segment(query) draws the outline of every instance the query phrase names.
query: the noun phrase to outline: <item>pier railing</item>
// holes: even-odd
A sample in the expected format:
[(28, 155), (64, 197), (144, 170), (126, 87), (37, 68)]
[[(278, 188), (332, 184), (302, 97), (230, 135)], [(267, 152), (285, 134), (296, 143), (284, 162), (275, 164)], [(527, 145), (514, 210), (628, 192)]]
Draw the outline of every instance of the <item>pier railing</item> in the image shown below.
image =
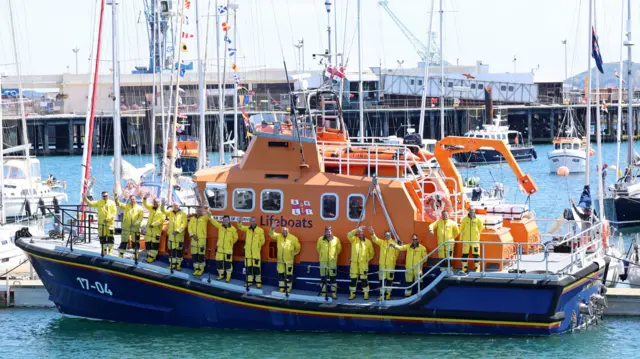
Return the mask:
[[(412, 290), (417, 287), (417, 299), (427, 293), (423, 282), (427, 277), (445, 271), (447, 276), (455, 276), (455, 269), (452, 262), (473, 260), (475, 266), (479, 266), (479, 272), (471, 272), (466, 275), (482, 278), (531, 279), (549, 280), (571, 273), (577, 268), (583, 268), (594, 260), (603, 256), (604, 243), (602, 239), (603, 223), (599, 222), (586, 229), (574, 234), (568, 234), (554, 241), (544, 243), (540, 242), (512, 243), (485, 241), (449, 241), (442, 243), (432, 250), (416, 264), (409, 268), (401, 269), (379, 269), (383, 279), (386, 273), (399, 273), (403, 274), (410, 272), (418, 273), (414, 282), (403, 285), (386, 285), (385, 281), (381, 281), (381, 290)], [(456, 257), (439, 258), (428, 269), (423, 268), (432, 256), (436, 255), (441, 247), (447, 250), (463, 243), (471, 245), (479, 245), (481, 250), (478, 258)], [(487, 245), (499, 245), (515, 249), (512, 256), (497, 258), (490, 258), (485, 256)], [(490, 271), (486, 270), (488, 262), (494, 263), (501, 262), (506, 269), (501, 271)], [(527, 263), (537, 264), (533, 273), (527, 273), (525, 268)], [(526, 255), (533, 249), (535, 255)], [(552, 252), (560, 255), (550, 256)], [(563, 248), (561, 252), (553, 250)]]

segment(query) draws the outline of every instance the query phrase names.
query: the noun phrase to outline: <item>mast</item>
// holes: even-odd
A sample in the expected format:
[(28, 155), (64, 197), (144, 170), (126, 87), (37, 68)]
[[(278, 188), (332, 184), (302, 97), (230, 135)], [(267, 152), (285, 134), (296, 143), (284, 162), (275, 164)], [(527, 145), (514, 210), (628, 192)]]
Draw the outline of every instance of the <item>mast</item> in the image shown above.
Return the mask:
[(338, 21), (337, 12), (337, 0), (334, 0), (334, 41), (335, 53), (334, 51), (335, 57), (335, 66), (339, 65), (338, 54), (338, 29), (337, 25)]
[[(168, 141), (167, 128), (165, 116), (164, 80), (163, 82), (166, 57), (166, 33), (161, 31), (162, 26), (160, 14), (160, 0), (156, 0), (159, 12), (158, 19), (159, 22), (157, 31), (161, 57), (159, 57), (160, 75), (159, 73), (160, 91), (161, 126), (162, 128), (162, 155), (160, 163), (161, 171), (161, 182), (164, 181), (166, 173), (166, 166), (164, 166), (164, 162), (166, 161), (168, 148)], [(159, 38), (162, 33), (162, 39)]]
[(364, 127), (364, 107), (363, 92), (362, 69), (362, 51), (361, 44), (362, 40), (361, 27), (361, 0), (357, 0), (357, 21), (358, 43), (358, 65), (359, 87), (359, 110), (360, 142), (364, 143), (365, 132)]
[(97, 89), (99, 69), (101, 49), (101, 44), (103, 25), (104, 15), (106, 4), (106, 0), (102, 0), (98, 25), (98, 35), (96, 47), (96, 54), (91, 83), (92, 88), (88, 95), (88, 101), (90, 105), (88, 117), (85, 126), (85, 139), (83, 149), (83, 160), (84, 166), (81, 191), (81, 198), (87, 194), (90, 175), (91, 159), (93, 137), (95, 117), (95, 108), (97, 97)]
[(439, 50), (440, 54), (440, 73), (441, 77), (440, 96), (440, 137), (441, 139), (445, 137), (445, 122), (444, 99), (444, 92), (445, 88), (444, 83), (444, 72), (443, 49), (443, 2), (444, 1), (440, 0), (439, 4), (440, 10), (440, 32), (439, 36), (440, 48)]
[[(6, 222), (6, 218), (4, 204), (4, 173), (0, 173), (0, 225), (4, 225)], [(0, 96), (0, 165), (4, 170), (4, 152), (3, 154), (4, 146), (3, 122), (3, 113), (1, 104), (2, 100)], [(1, 81), (2, 83), (2, 74), (0, 74), (0, 88), (2, 88)]]
[[(224, 156), (224, 108), (223, 104), (224, 100), (224, 92), (220, 62), (220, 26), (221, 28), (220, 19), (220, 15), (221, 14), (217, 13), (216, 18), (216, 43), (217, 65), (218, 89), (218, 95), (219, 119), (218, 123), (219, 143), (219, 165), (223, 165), (225, 163)], [(216, 0), (215, 5), (217, 11), (219, 2), (220, 1)]]
[(619, 70), (618, 89), (617, 121), (617, 129), (616, 144), (617, 148), (616, 155), (616, 171), (619, 172), (620, 170), (620, 160), (621, 138), (621, 130), (622, 108), (623, 79), (623, 55), (624, 33), (624, 1), (622, 1), (621, 6), (621, 29), (620, 34), (621, 38), (620, 51)]
[(152, 164), (155, 168), (155, 145), (156, 129), (155, 122), (156, 96), (157, 88), (156, 73), (158, 54), (157, 44), (158, 38), (156, 35), (159, 24), (158, 17), (159, 9), (157, 5), (157, 0), (152, 0), (151, 4), (153, 17), (153, 22), (155, 26), (151, 29), (151, 40), (153, 44), (151, 59), (153, 81), (152, 88), (151, 113), (150, 126), (150, 137)]
[[(238, 97), (238, 84), (234, 77), (234, 93), (233, 97), (234, 107), (233, 134), (234, 138), (233, 153), (233, 161), (238, 161)], [(239, 6), (236, 2), (235, 4), (230, 4), (230, 6), (233, 10), (233, 32), (234, 30), (233, 38), (236, 43), (234, 55), (234, 64), (237, 64), (237, 48), (238, 50), (237, 41), (238, 41), (237, 34), (237, 27), (238, 25), (236, 20), (237, 16), (237, 10)]]
[(199, 138), (198, 161), (197, 168), (201, 169), (205, 168), (207, 155), (206, 147), (205, 124), (205, 94), (206, 90), (205, 79), (205, 64), (201, 56), (201, 44), (200, 27), (199, 4), (199, 0), (196, 0), (195, 6), (196, 8), (196, 27), (197, 49), (198, 74), (199, 80)]
[[(172, 125), (169, 129), (171, 132), (171, 143), (172, 147), (171, 156), (169, 164), (167, 199), (168, 203), (172, 203), (172, 192), (171, 190), (173, 174), (173, 168), (176, 160), (177, 144), (177, 137), (176, 133), (177, 125), (177, 120), (179, 112), (179, 98), (180, 94), (179, 87), (181, 76), (178, 75), (176, 81), (176, 86), (174, 102), (174, 106), (173, 121)], [(179, 27), (178, 32), (182, 38), (182, 32), (184, 20), (184, 2), (179, 0), (178, 5), (179, 11), (177, 14), (179, 21)], [(178, 50), (178, 56), (177, 61), (178, 67), (177, 71), (180, 72), (182, 49)]]
[(121, 137), (122, 137), (120, 113), (120, 87), (119, 70), (118, 49), (117, 26), (117, 0), (110, 0), (112, 8), (112, 57), (113, 69), (112, 73), (113, 83), (113, 109), (114, 163), (114, 193), (119, 194), (121, 193), (121, 183), (122, 179), (121, 174), (121, 158), (122, 154), (121, 145)]
[[(423, 138), (426, 107), (426, 99), (429, 86), (429, 72), (431, 52), (431, 46), (427, 46), (427, 52), (425, 60), (425, 64), (423, 82), (423, 89), (421, 101), (420, 115), (419, 126), (419, 134), (421, 138)], [(430, 14), (428, 36), (428, 44), (430, 44), (431, 34), (432, 32), (433, 14), (435, 0), (431, 0)]]
[[(328, 45), (327, 50), (328, 48), (328, 59), (329, 65), (333, 63), (332, 60), (332, 56), (331, 35), (331, 17), (330, 13), (331, 9), (331, 0), (325, 0), (325, 4), (327, 15), (327, 27)], [(337, 61), (337, 56), (336, 58), (336, 63)]]
[[(25, 146), (25, 156), (27, 161), (26, 174), (28, 185), (30, 195), (25, 198), (31, 198), (33, 193), (33, 188), (31, 169), (31, 165), (30, 150), (27, 125), (22, 88), (21, 68), (20, 63), (16, 37), (12, 2), (13, 4), (13, 0), (9, 0), (9, 4), (11, 27), (11, 32), (14, 51), (14, 55), (17, 74), (18, 82), (18, 95), (20, 107), (20, 113), (23, 143)], [(4, 192), (4, 187), (2, 189)]]
[[(600, 215), (600, 219), (604, 219), (604, 204), (603, 185), (603, 181), (601, 173), (603, 170), (602, 154), (601, 137), (601, 123), (600, 94), (599, 71), (596, 71), (596, 99), (597, 103), (596, 120), (596, 133), (598, 169), (597, 177), (598, 189), (599, 206), (598, 211)], [(597, 31), (597, 13), (598, 12), (594, 11), (594, 25), (594, 26)], [(595, 11), (595, 2), (594, 4), (594, 9)]]
[(593, 0), (589, 0), (589, 9), (588, 32), (589, 36), (588, 43), (588, 73), (587, 104), (586, 111), (585, 132), (586, 142), (585, 181), (585, 185), (590, 185), (590, 152), (591, 148), (590, 139), (591, 113), (591, 98), (592, 76), (592, 61), (593, 41), (592, 36)]
[(633, 127), (633, 87), (632, 64), (632, 47), (633, 45), (631, 33), (631, 0), (628, 0), (627, 29), (627, 41), (624, 43), (628, 50), (627, 59), (627, 68), (628, 106), (627, 126), (628, 140), (628, 146), (627, 163), (629, 170), (633, 165), (634, 150), (633, 137), (634, 132)]

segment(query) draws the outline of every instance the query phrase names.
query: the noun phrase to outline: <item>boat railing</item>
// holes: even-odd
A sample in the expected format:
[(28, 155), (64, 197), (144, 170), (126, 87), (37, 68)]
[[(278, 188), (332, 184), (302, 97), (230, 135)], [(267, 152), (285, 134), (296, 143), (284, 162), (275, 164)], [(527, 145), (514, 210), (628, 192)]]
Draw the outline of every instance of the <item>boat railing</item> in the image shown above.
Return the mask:
[[(541, 242), (528, 242), (524, 243), (489, 241), (464, 241), (456, 240), (443, 242), (429, 252), (426, 256), (409, 268), (401, 269), (380, 269), (381, 276), (385, 278), (387, 273), (397, 273), (418, 272), (417, 279), (411, 283), (403, 285), (387, 285), (385, 281), (381, 281), (381, 290), (411, 290), (415, 287), (420, 298), (425, 288), (423, 281), (430, 275), (444, 271), (449, 275), (455, 275), (453, 261), (464, 261), (473, 260), (475, 265), (479, 267), (479, 271), (467, 275), (482, 278), (527, 279), (550, 280), (564, 274), (573, 273), (575, 268), (582, 268), (602, 256), (603, 243), (601, 235), (603, 223), (599, 222), (580, 232), (564, 236), (559, 240), (545, 243)], [(463, 244), (480, 245), (480, 254), (478, 258), (468, 257), (455, 257), (437, 258), (428, 269), (424, 270), (425, 264), (442, 248), (447, 249)], [(486, 246), (494, 245), (507, 247), (510, 256), (498, 258), (490, 258), (485, 255)], [(565, 255), (549, 256), (559, 246), (569, 247)], [(524, 265), (528, 263), (537, 263), (540, 269), (527, 273)], [(493, 270), (487, 270), (488, 264), (501, 263), (504, 269), (499, 271)], [(542, 255), (523, 256), (533, 248), (534, 252)]]

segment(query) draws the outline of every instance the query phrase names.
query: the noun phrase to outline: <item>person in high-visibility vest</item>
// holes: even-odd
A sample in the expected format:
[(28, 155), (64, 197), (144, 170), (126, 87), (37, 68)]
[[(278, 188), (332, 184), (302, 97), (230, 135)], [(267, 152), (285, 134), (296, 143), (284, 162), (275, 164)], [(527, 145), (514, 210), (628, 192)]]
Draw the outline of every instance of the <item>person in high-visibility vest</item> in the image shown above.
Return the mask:
[(287, 226), (282, 226), (282, 234), (275, 231), (277, 223), (273, 222), (269, 235), (272, 240), (276, 240), (277, 246), (277, 270), (279, 282), (279, 291), (290, 293), (292, 289), (293, 277), (293, 269), (296, 255), (300, 253), (300, 244), (297, 237), (289, 233)]
[(322, 283), (321, 292), (324, 297), (327, 292), (327, 282), (329, 282), (333, 299), (337, 299), (337, 266), (338, 256), (342, 250), (342, 246), (340, 240), (332, 234), (332, 228), (328, 225), (325, 229), (325, 234), (321, 237), (318, 238), (316, 248), (319, 256), (320, 272)]
[[(417, 234), (412, 234), (412, 243), (401, 246), (393, 245), (400, 251), (405, 251), (407, 252), (405, 264), (406, 271), (405, 272), (405, 279), (407, 287), (411, 285), (416, 281), (421, 280), (422, 269), (424, 262), (420, 263), (427, 255), (427, 249), (419, 242), (419, 238)], [(413, 294), (413, 287), (405, 289), (405, 296), (408, 297)]]
[(187, 214), (181, 210), (178, 203), (173, 203), (171, 210), (163, 210), (168, 219), (168, 227), (167, 231), (168, 241), (167, 241), (170, 260), (170, 264), (169, 269), (181, 270), (181, 266), (183, 259), (184, 233), (187, 226)]
[[(233, 264), (233, 247), (238, 239), (237, 229), (231, 225), (229, 215), (223, 215), (223, 222), (221, 223), (215, 219), (211, 214), (210, 216), (210, 221), (214, 227), (218, 229), (217, 245), (216, 250), (216, 267), (219, 274), (217, 280), (221, 280), (225, 279), (226, 282), (230, 282), (233, 269), (232, 262)], [(226, 273), (226, 279), (225, 276), (225, 271)]]
[(377, 237), (372, 227), (370, 227), (370, 233), (372, 237), (372, 241), (379, 246), (380, 250), (379, 265), (380, 294), (379, 301), (382, 301), (384, 293), (383, 286), (387, 287), (386, 292), (385, 300), (391, 300), (391, 288), (396, 273), (389, 270), (395, 270), (398, 254), (398, 250), (391, 245), (394, 244), (402, 244), (395, 241), (390, 231), (386, 231), (383, 240)]
[(143, 205), (148, 211), (148, 216), (145, 237), (145, 245), (147, 257), (146, 261), (149, 263), (154, 262), (158, 254), (161, 233), (165, 218), (165, 214), (160, 207), (160, 200), (154, 198), (152, 205), (147, 204), (147, 195), (143, 199)]
[(468, 272), (468, 260), (471, 254), (474, 259), (475, 272), (481, 271), (478, 265), (478, 261), (480, 250), (480, 236), (484, 228), (483, 221), (476, 217), (475, 209), (470, 208), (467, 216), (462, 220), (461, 224), (460, 237), (463, 244), (463, 258), (467, 258), (463, 263), (463, 271)]
[(438, 258), (442, 260), (440, 264), (441, 267), (447, 267), (448, 265), (447, 261), (442, 259), (451, 258), (453, 255), (453, 242), (460, 232), (457, 224), (455, 221), (448, 219), (448, 211), (443, 211), (441, 215), (441, 219), (438, 220), (429, 225), (429, 229), (432, 234), (436, 231), (438, 244)]
[(238, 224), (238, 228), (245, 233), (245, 258), (246, 280), (247, 286), (251, 286), (255, 278), (256, 288), (262, 288), (261, 271), (261, 255), (262, 247), (265, 242), (265, 237), (264, 230), (258, 226), (255, 217), (251, 217), (248, 226), (240, 222)]
[(140, 226), (144, 217), (144, 213), (142, 207), (138, 205), (135, 196), (131, 195), (128, 204), (120, 202), (117, 196), (115, 197), (115, 201), (119, 209), (123, 210), (123, 216), (121, 236), (121, 241), (118, 250), (120, 258), (123, 258), (125, 252), (128, 246), (131, 237), (131, 240), (133, 249), (136, 250), (136, 257), (137, 255), (137, 251), (140, 247)]
[(363, 229), (360, 227), (348, 233), (348, 238), (351, 244), (350, 273), (350, 295), (349, 300), (354, 300), (356, 297), (356, 293), (358, 281), (360, 281), (365, 300), (369, 300), (369, 284), (368, 280), (369, 266), (369, 262), (375, 255), (374, 249), (371, 240), (365, 237)]
[(109, 198), (108, 192), (104, 191), (101, 194), (102, 199), (94, 201), (90, 200), (86, 197), (84, 197), (85, 203), (89, 206), (97, 209), (98, 219), (98, 233), (103, 255), (109, 255), (114, 243), (115, 219), (117, 212), (117, 208), (115, 202)]
[(191, 218), (188, 225), (188, 231), (191, 242), (191, 251), (193, 262), (193, 269), (194, 267), (193, 276), (201, 276), (205, 269), (205, 255), (207, 239), (207, 233), (209, 217), (206, 207), (202, 206), (199, 207), (197, 215)]

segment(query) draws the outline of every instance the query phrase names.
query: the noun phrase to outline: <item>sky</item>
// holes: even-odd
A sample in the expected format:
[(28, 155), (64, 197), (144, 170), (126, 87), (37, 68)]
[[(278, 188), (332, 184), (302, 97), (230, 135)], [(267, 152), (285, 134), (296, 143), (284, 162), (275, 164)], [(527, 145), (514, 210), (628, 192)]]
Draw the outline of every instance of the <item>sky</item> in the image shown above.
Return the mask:
[[(515, 67), (516, 72), (536, 71), (540, 77), (561, 80), (565, 74), (565, 47), (561, 41), (567, 40), (567, 69), (569, 76), (586, 70), (589, 47), (588, 16), (589, 0), (443, 0), (443, 56), (448, 62), (472, 66), (477, 60), (488, 64), (491, 72), (513, 72)], [(281, 68), (283, 55), (291, 69), (296, 67), (298, 50), (292, 45), (304, 38), (305, 66), (307, 70), (320, 69), (318, 61), (311, 58), (311, 53), (323, 53), (327, 45), (327, 16), (323, 0), (236, 0), (238, 6), (236, 36), (233, 44), (238, 50), (238, 65), (239, 69)], [(87, 73), (99, 0), (13, 0), (13, 10), (22, 74), (35, 75), (75, 72), (75, 55), (71, 49), (78, 47), (79, 73)], [(416, 50), (387, 13), (378, 4), (378, 0), (362, 0), (362, 66), (382, 66), (386, 68), (414, 68), (419, 60)], [(148, 39), (144, 14), (144, 0), (120, 0), (119, 24), (121, 72), (130, 72), (134, 66), (148, 65)], [(620, 60), (621, 37), (621, 0), (597, 0), (595, 12), (601, 52), (604, 62), (616, 62)], [(338, 52), (346, 54), (348, 70), (358, 71), (357, 34), (357, 0), (331, 0), (336, 6), (338, 17)], [(416, 37), (426, 45), (430, 16), (431, 0), (388, 0), (388, 7)], [(0, 0), (0, 72), (15, 74), (15, 68), (8, 0)], [(215, 0), (210, 3), (211, 15), (208, 14), (209, 0), (190, 0), (199, 4), (203, 55), (205, 44), (209, 66), (215, 66), (216, 57), (215, 30)], [(109, 5), (105, 11), (101, 71), (106, 74), (111, 67), (111, 9)], [(439, 1), (435, 1), (432, 31), (439, 31)], [(632, 34), (640, 40), (640, 19), (632, 25)], [(640, 14), (640, 2), (632, 2), (632, 14)], [(186, 55), (187, 59), (196, 57), (195, 44)], [(635, 45), (634, 57), (640, 60), (640, 49)], [(206, 31), (206, 21), (210, 21), (208, 37)], [(195, 32), (193, 20), (189, 31)], [(331, 23), (333, 32), (334, 21), (332, 12)]]

